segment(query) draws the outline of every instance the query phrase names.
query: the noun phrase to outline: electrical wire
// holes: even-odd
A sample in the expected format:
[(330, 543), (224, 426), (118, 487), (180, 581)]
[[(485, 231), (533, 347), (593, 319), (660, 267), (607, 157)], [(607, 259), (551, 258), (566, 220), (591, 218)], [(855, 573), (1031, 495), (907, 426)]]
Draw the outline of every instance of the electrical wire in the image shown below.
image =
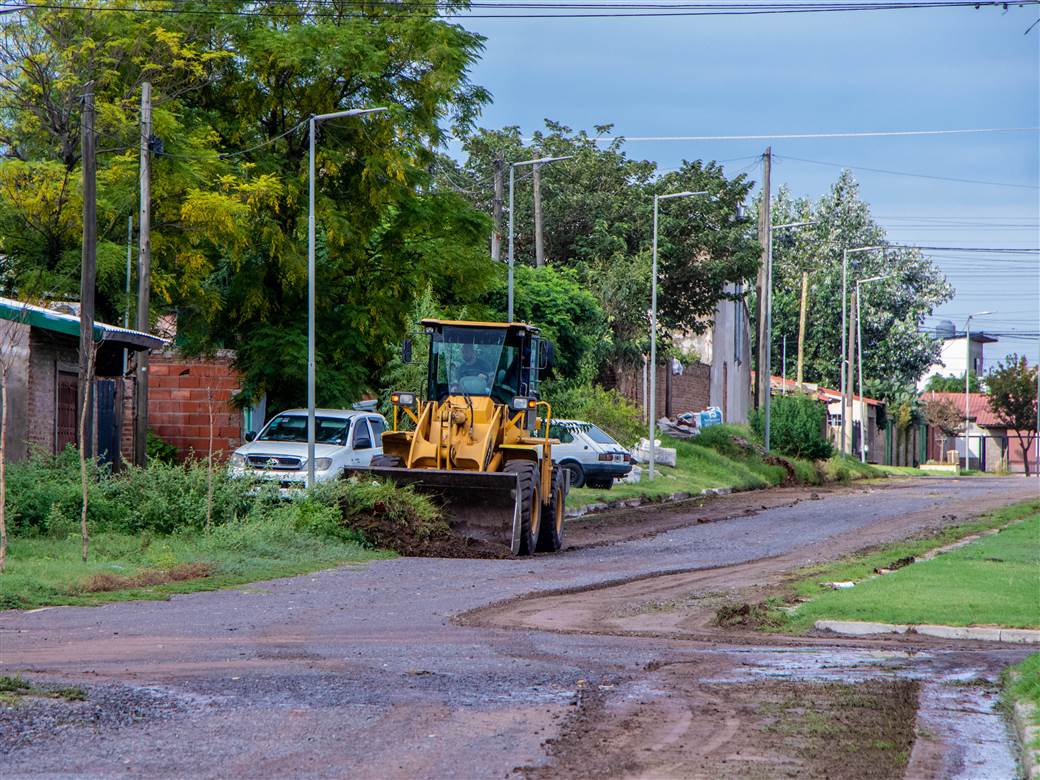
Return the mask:
[(898, 171), (862, 166), (813, 160), (785, 155), (774, 155), (774, 159), (787, 160), (819, 165), (855, 170), (859, 170), (898, 176), (981, 185), (1005, 187), (1035, 190), (1040, 190), (1040, 185), (1032, 184), (997, 182), (993, 181), (939, 176), (912, 172)]

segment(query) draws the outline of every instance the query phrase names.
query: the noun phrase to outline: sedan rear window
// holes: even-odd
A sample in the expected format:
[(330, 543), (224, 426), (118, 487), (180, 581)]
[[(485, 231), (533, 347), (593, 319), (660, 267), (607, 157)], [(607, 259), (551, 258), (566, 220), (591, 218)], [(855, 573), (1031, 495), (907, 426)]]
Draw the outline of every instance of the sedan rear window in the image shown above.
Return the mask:
[(619, 447), (618, 442), (598, 427), (594, 425), (590, 425), (585, 431), (585, 434), (596, 443), (614, 445)]

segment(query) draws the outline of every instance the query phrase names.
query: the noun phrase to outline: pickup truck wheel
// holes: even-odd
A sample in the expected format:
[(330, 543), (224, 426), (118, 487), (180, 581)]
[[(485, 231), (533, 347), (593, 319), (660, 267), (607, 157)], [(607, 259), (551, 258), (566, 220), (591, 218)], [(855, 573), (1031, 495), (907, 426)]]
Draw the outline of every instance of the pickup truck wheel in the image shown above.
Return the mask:
[(582, 466), (576, 462), (568, 462), (561, 465), (570, 473), (570, 486), (574, 488), (582, 488), (585, 484), (585, 475)]

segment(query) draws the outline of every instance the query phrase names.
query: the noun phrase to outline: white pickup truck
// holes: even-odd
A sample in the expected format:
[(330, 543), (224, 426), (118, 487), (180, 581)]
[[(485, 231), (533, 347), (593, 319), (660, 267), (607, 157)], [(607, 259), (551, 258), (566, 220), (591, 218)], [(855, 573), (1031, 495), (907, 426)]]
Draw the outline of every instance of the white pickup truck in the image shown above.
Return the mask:
[[(280, 413), (271, 419), (258, 434), (246, 433), (247, 443), (235, 450), (230, 459), (229, 468), (231, 476), (276, 481), (283, 490), (304, 488), (307, 477), (307, 409), (292, 409)], [(345, 468), (368, 467), (373, 456), (382, 454), (382, 434), (386, 427), (386, 419), (370, 410), (317, 409), (315, 423), (315, 477), (318, 482), (338, 478)]]

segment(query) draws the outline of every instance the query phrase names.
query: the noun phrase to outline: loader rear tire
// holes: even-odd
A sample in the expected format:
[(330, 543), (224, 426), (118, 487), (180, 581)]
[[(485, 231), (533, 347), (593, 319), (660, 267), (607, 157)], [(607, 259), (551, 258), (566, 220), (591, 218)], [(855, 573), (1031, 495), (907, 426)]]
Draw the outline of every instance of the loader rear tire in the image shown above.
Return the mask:
[(503, 467), (503, 472), (516, 474), (518, 478), (518, 486), (513, 492), (515, 501), (519, 495), (521, 519), (519, 555), (530, 555), (536, 551), (541, 530), (541, 513), (542, 509), (538, 468), (537, 464), (527, 461), (510, 461)]
[(380, 468), (399, 468), (403, 466), (403, 462), (401, 458), (397, 456), (387, 455), (378, 455), (372, 457), (370, 464), (371, 467)]
[(538, 541), (536, 548), (536, 552), (557, 552), (562, 548), (566, 493), (566, 485), (564, 468), (557, 466), (552, 469), (551, 491), (550, 502), (544, 509)]

